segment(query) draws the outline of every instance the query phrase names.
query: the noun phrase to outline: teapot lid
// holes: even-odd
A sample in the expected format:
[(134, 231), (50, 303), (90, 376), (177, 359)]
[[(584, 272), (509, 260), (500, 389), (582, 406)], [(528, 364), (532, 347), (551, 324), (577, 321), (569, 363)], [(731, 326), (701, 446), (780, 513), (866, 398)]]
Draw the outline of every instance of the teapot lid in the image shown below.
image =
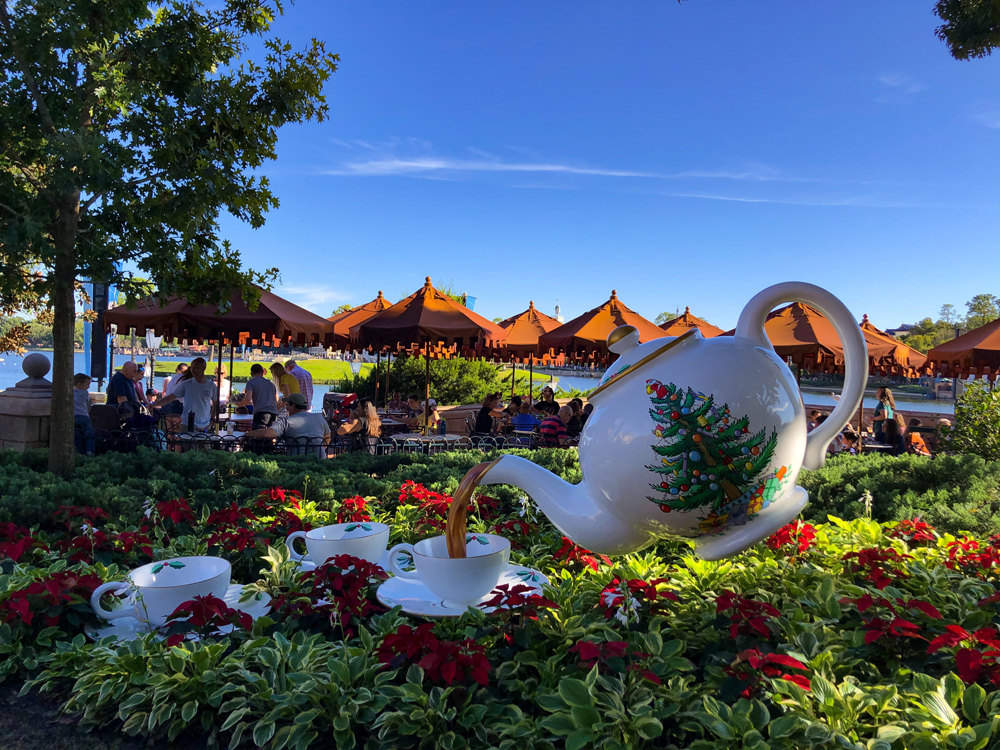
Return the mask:
[[(637, 361), (623, 365), (589, 394), (588, 400), (592, 401), (595, 396), (613, 386), (626, 377), (631, 375), (653, 360), (681, 343), (695, 336), (701, 337), (701, 333), (694, 327), (680, 336), (670, 339)], [(617, 353), (623, 354), (638, 345), (638, 332), (633, 326), (621, 326), (609, 335), (608, 343), (610, 348)], [(610, 339), (623, 329), (632, 329), (631, 331), (625, 330), (613, 343)], [(622, 349), (612, 348), (613, 344), (625, 344)]]

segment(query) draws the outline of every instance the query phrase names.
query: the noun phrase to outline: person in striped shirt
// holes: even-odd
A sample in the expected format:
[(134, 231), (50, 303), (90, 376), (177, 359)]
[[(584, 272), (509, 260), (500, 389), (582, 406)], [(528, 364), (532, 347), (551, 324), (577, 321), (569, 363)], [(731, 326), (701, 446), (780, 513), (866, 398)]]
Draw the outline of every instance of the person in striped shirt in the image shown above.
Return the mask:
[(294, 377), (299, 385), (299, 392), (305, 396), (308, 405), (307, 410), (311, 410), (314, 389), (312, 376), (309, 371), (297, 365), (296, 360), (288, 360), (285, 365), (286, 372)]
[(574, 414), (569, 406), (562, 406), (557, 413), (546, 418), (541, 424), (539, 430), (542, 447), (563, 447), (567, 446), (568, 436), (566, 426)]

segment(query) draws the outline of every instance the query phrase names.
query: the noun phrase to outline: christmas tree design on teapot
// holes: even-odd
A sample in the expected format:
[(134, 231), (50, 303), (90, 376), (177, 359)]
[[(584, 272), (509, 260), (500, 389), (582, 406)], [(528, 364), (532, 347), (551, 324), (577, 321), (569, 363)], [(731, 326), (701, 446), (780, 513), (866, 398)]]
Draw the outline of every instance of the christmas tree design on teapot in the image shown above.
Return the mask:
[[(867, 380), (867, 349), (857, 321), (836, 297), (816, 286), (797, 281), (772, 286), (753, 297), (741, 314), (734, 335), (705, 339), (696, 328), (680, 336), (642, 342), (632, 326), (619, 327), (608, 339), (609, 349), (620, 356), (588, 399), (594, 407), (580, 438), (579, 453), (583, 481), (572, 485), (524, 458), (508, 455), (474, 469), (468, 492), (477, 484), (509, 484), (523, 489), (563, 534), (587, 549), (608, 555), (635, 552), (663, 538), (695, 539), (697, 554), (706, 559), (720, 559), (752, 546), (795, 518), (807, 502), (807, 493), (794, 483), (800, 469), (822, 467), (827, 448), (859, 407)], [(825, 423), (807, 433), (805, 411), (795, 378), (768, 342), (763, 326), (770, 309), (787, 302), (805, 302), (827, 315), (843, 344), (845, 381), (841, 398)]]

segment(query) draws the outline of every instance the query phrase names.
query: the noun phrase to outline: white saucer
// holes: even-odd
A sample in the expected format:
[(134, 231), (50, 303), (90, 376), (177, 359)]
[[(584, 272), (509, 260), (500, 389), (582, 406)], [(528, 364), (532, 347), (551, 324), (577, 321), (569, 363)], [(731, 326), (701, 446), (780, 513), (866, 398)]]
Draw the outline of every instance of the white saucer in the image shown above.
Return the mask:
[[(302, 571), (306, 572), (315, 570), (318, 566), (307, 556), (297, 563)], [(389, 570), (389, 564), (388, 549), (386, 549), (377, 564), (384, 569), (388, 574)]]
[[(428, 618), (459, 617), (467, 610), (445, 606), (442, 600), (429, 591), (423, 583), (418, 580), (396, 576), (381, 585), (376, 593), (378, 600), (385, 606), (390, 607), (401, 606), (405, 613)], [(511, 588), (521, 583), (530, 586), (533, 594), (542, 594), (543, 586), (549, 584), (549, 579), (539, 571), (525, 567), (509, 564), (501, 575), (497, 585), (507, 584)], [(480, 599), (480, 603), (487, 601), (495, 595), (491, 592)], [(494, 607), (482, 608), (485, 613), (489, 614), (495, 611)]]
[[(122, 617), (108, 621), (103, 625), (96, 627), (88, 625), (84, 629), (85, 635), (95, 641), (111, 637), (120, 643), (134, 640), (151, 632), (148, 624), (131, 617)], [(265, 593), (258, 594), (256, 599), (241, 603), (239, 602), (244, 585), (232, 583), (223, 598), (228, 607), (247, 613), (255, 620), (270, 611), (271, 596)], [(224, 635), (232, 632), (234, 626), (227, 625), (220, 628), (218, 632)], [(187, 636), (188, 641), (198, 641), (198, 635), (191, 634)], [(167, 636), (157, 634), (157, 640), (164, 640)]]

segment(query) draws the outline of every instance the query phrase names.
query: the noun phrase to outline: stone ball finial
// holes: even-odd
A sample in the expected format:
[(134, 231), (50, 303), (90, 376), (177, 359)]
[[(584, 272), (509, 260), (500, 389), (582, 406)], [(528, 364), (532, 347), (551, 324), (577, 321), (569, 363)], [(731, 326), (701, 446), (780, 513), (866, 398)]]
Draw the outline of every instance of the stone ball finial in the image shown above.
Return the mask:
[(41, 379), (47, 375), (51, 367), (50, 360), (42, 354), (36, 353), (32, 353), (25, 357), (22, 364), (22, 371), (30, 378)]

